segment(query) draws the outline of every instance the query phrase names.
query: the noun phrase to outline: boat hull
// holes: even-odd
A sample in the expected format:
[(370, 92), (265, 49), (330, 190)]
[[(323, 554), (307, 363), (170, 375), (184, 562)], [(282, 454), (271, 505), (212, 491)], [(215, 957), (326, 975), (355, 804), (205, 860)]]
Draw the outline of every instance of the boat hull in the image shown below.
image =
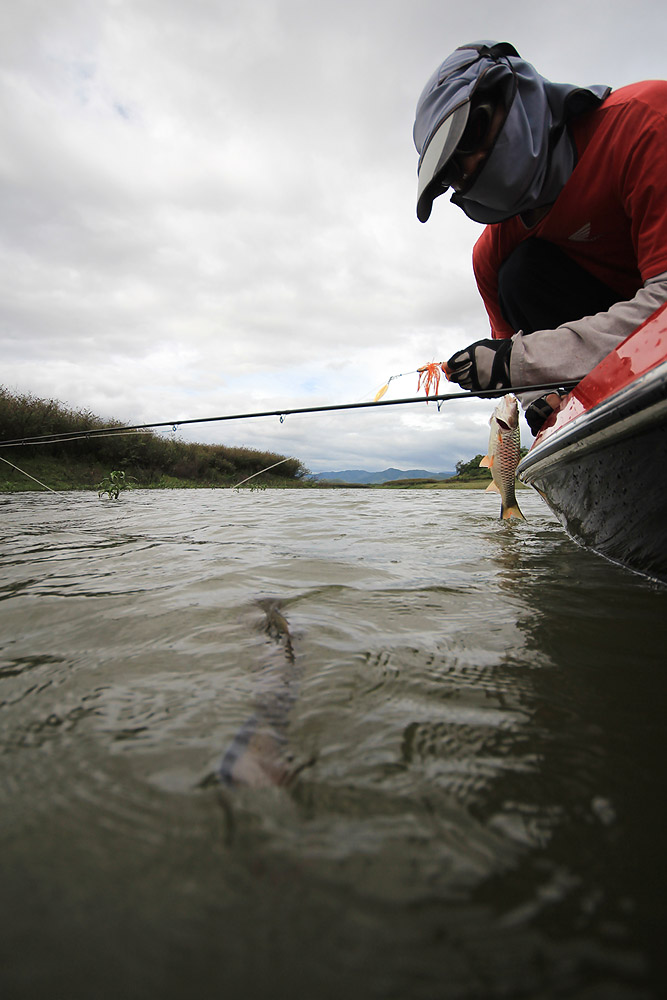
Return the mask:
[(555, 417), (550, 420), (518, 468), (519, 480), (537, 490), (574, 540), (613, 561), (656, 580), (667, 582), (667, 312), (663, 308), (626, 340), (575, 388)]

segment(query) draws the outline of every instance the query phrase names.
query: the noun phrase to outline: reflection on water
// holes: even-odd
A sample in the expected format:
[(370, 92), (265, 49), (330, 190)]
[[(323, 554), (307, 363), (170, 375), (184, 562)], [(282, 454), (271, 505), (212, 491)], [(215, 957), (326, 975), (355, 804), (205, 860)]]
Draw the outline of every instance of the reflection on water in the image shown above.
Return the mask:
[[(423, 491), (136, 492), (117, 505), (76, 493), (65, 503), (36, 493), (0, 498), (3, 572), (0, 593), (0, 747), (3, 758), (0, 851), (0, 984), (8, 997), (213, 997), (233, 988), (239, 996), (435, 998), (574, 997), (598, 1000), (662, 996), (664, 680), (667, 592), (572, 545), (538, 497), (523, 493), (526, 525), (499, 524), (495, 503), (478, 492)], [(225, 748), (241, 746), (248, 721), (263, 711), (279, 735), (271, 749), (289, 769), (289, 780), (228, 787), (215, 780)], [(276, 606), (289, 629), (289, 656), (281, 628), (267, 628), (266, 608)]]

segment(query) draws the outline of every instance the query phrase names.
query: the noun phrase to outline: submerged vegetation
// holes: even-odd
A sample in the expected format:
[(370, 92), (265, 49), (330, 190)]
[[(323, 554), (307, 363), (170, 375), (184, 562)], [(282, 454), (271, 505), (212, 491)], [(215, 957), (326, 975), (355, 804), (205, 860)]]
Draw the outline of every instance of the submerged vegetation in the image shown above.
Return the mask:
[(126, 477), (125, 471), (115, 470), (97, 485), (98, 495), (100, 498), (107, 494), (109, 499), (118, 500), (121, 492), (133, 489), (134, 477)]
[[(280, 462), (275, 474), (262, 477), (265, 485), (282, 486), (299, 484), (308, 471), (300, 461), (271, 452), (247, 448), (184, 442), (149, 431), (123, 433), (123, 424), (119, 421), (103, 419), (86, 410), (72, 410), (55, 400), (45, 400), (26, 394), (16, 394), (0, 386), (0, 439), (9, 440), (61, 433), (82, 433), (79, 439), (45, 445), (27, 445), (0, 449), (0, 456), (56, 489), (86, 489), (107, 491), (103, 483), (110, 470), (124, 470), (126, 485), (132, 480), (137, 487), (171, 487), (234, 486), (242, 479)], [(0, 467), (0, 491), (26, 490), (34, 488), (26, 477), (5, 462)], [(85, 436), (87, 431), (110, 427), (118, 428), (118, 434), (98, 438)]]

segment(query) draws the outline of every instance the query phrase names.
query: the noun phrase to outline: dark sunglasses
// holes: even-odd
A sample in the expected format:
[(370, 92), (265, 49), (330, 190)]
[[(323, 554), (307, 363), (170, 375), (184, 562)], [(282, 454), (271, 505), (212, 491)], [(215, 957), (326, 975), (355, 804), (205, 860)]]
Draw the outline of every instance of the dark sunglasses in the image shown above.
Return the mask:
[(495, 109), (491, 103), (486, 102), (477, 105), (471, 111), (463, 133), (455, 151), (455, 155), (469, 155), (476, 152), (482, 147), (489, 132)]
[(489, 133), (495, 109), (494, 105), (488, 102), (479, 104), (471, 110), (466, 126), (457, 146), (449, 161), (440, 176), (440, 181), (443, 188), (451, 187), (456, 182), (462, 180), (463, 172), (459, 162), (459, 157), (470, 155), (478, 151), (483, 147)]

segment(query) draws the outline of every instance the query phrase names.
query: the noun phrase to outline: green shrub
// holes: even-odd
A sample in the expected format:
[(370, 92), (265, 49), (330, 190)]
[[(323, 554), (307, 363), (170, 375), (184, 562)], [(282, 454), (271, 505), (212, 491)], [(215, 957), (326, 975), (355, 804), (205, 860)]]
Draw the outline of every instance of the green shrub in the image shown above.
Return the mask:
[[(53, 399), (43, 400), (29, 394), (16, 394), (0, 385), (0, 425), (4, 439), (9, 440), (61, 433), (81, 433), (78, 439), (46, 445), (20, 445), (21, 454), (53, 456), (65, 465), (74, 461), (118, 470), (125, 469), (140, 483), (159, 481), (162, 476), (175, 477), (215, 484), (232, 484), (282, 460), (285, 456), (255, 449), (196, 443), (190, 444), (151, 431), (123, 432), (123, 424), (116, 420), (104, 420), (87, 410), (76, 411)], [(280, 465), (280, 479), (301, 480), (309, 472), (297, 458), (291, 458)], [(90, 437), (86, 432), (109, 428), (118, 429), (118, 434)]]

